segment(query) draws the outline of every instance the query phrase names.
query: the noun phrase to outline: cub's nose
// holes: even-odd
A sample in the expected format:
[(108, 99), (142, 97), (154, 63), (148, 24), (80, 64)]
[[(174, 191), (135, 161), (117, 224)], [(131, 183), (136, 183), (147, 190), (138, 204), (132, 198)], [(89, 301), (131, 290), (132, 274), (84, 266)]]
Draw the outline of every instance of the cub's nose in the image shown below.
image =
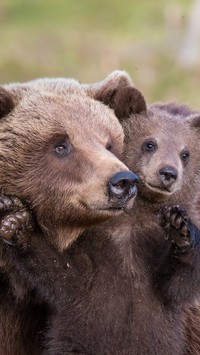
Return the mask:
[(128, 171), (123, 171), (117, 173), (113, 176), (112, 177), (108, 183), (108, 189), (110, 197), (122, 200), (123, 199), (128, 199), (132, 198), (135, 194), (137, 190), (135, 184), (139, 182), (139, 179), (135, 173)]
[(164, 186), (169, 187), (177, 180), (178, 174), (177, 170), (173, 167), (169, 166), (165, 166), (159, 170), (159, 175), (162, 182)]

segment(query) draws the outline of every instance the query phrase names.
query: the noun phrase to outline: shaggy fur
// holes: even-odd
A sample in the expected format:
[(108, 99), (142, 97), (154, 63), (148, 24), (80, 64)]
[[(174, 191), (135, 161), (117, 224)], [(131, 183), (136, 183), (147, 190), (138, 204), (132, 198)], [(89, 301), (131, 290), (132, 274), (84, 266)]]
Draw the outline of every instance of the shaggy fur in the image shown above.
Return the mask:
[[(128, 191), (124, 196), (110, 196), (109, 192), (110, 180), (118, 172), (128, 172), (128, 168), (117, 158), (122, 152), (124, 136), (122, 128), (112, 110), (90, 97), (78, 82), (65, 80), (65, 90), (57, 84), (60, 80), (49, 81), (45, 79), (33, 83), (8, 85), (0, 90), (0, 112), (1, 116), (0, 135), (0, 185), (4, 193), (9, 195), (16, 194), (20, 199), (28, 201), (40, 227), (33, 232), (33, 240), (43, 240), (44, 236), (51, 246), (53, 251), (66, 249), (86, 228), (106, 220), (114, 215), (120, 215), (123, 208), (128, 209), (133, 205), (134, 193)], [(44, 299), (40, 297), (21, 276), (9, 255), (11, 246), (6, 244), (2, 241), (0, 245), (0, 280), (1, 286), (0, 309), (0, 355), (38, 355), (42, 350), (42, 331), (46, 326), (46, 317), (50, 315), (52, 311)], [(9, 209), (9, 202), (5, 203), (1, 199), (0, 208), (1, 215)], [(30, 233), (30, 228), (28, 233), (22, 236), (23, 243), (29, 242), (28, 238)], [(18, 205), (15, 199), (10, 198), (14, 205), (13, 210), (14, 214)], [(47, 279), (51, 278), (51, 269), (47, 267)], [(49, 262), (56, 266), (56, 260), (50, 256)], [(3, 233), (4, 239), (9, 239), (9, 234)], [(22, 217), (22, 221), (27, 219), (26, 213)], [(115, 89), (117, 85), (118, 72), (116, 76)], [(45, 89), (47, 84), (49, 90)]]
[(165, 103), (161, 103), (157, 102), (159, 103), (154, 103), (149, 106), (151, 108), (156, 108), (167, 112), (171, 115), (176, 116), (180, 116), (184, 118), (187, 118), (189, 115), (194, 114), (198, 114), (198, 111), (193, 109), (189, 106), (185, 104), (180, 104), (173, 102)]
[[(186, 119), (154, 107), (147, 109), (143, 98), (139, 97), (139, 106), (135, 105), (134, 99), (129, 101), (125, 111), (129, 113), (129, 117), (122, 120), (126, 138), (125, 142), (124, 161), (130, 169), (134, 169), (141, 179), (138, 196), (130, 214), (123, 214), (98, 226), (89, 229), (66, 250), (58, 254), (48, 241), (33, 234), (27, 247), (18, 240), (19, 248), (7, 247), (6, 254), (10, 256), (22, 278), (41, 298), (51, 306), (52, 314), (46, 339), (46, 349), (44, 354), (118, 354), (131, 355), (156, 354), (169, 355), (173, 354), (182, 355), (187, 351), (185, 316), (185, 308), (192, 305), (200, 290), (200, 244), (199, 219), (195, 214), (194, 193), (199, 185), (198, 153), (193, 144), (199, 140), (200, 128), (200, 117), (193, 113)], [(114, 108), (113, 103), (118, 94), (117, 90), (114, 96), (110, 95), (110, 106)], [(125, 88), (124, 92), (128, 91), (134, 94), (134, 90)], [(121, 111), (115, 111), (121, 117)], [(163, 177), (163, 170), (168, 173)], [(123, 96), (120, 104), (125, 102)]]

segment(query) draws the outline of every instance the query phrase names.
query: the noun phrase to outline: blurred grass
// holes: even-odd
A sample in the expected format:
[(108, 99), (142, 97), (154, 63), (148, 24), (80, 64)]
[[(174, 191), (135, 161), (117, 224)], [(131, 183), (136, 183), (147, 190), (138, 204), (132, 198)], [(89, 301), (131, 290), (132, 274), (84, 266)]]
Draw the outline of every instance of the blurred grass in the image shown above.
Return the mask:
[(200, 75), (200, 63), (189, 70), (180, 67), (177, 63), (176, 58), (186, 27), (186, 21), (191, 4), (191, 0), (156, 0), (152, 1), (148, 0), (44, 0), (1, 0), (0, 7), (0, 82), (21, 81), (43, 76), (60, 76), (73, 77), (84, 82), (90, 82), (102, 79), (114, 69), (125, 69), (130, 73), (136, 85), (145, 95), (148, 101), (163, 100), (173, 100), (187, 102), (195, 107), (200, 108), (199, 96), (198, 92)]

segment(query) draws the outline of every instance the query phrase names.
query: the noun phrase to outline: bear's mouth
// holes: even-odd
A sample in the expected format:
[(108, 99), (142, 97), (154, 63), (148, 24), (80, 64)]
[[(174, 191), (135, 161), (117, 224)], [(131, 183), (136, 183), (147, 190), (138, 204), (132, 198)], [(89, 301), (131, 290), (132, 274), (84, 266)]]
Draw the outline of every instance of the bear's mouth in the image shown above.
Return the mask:
[(103, 214), (113, 215), (118, 214), (124, 212), (128, 213), (132, 208), (137, 194), (137, 189), (135, 189), (134, 194), (131, 195), (121, 200), (109, 201), (107, 204), (100, 206), (94, 204), (89, 206), (82, 201), (81, 202), (81, 207), (95, 214), (100, 214), (105, 215)]
[(108, 209), (111, 211), (115, 213), (115, 211), (118, 212), (116, 211), (120, 212), (119, 211), (123, 212), (121, 211), (128, 213), (132, 208), (133, 207), (136, 195), (135, 196), (130, 199), (129, 199), (125, 202), (119, 206), (112, 206)]
[(120, 204), (121, 205), (114, 205), (107, 207), (104, 208), (104, 207), (92, 210), (95, 211), (104, 213), (118, 214), (123, 212), (123, 211), (128, 213), (128, 211), (132, 209), (134, 203), (135, 197), (134, 197), (125, 202)]
[(173, 192), (168, 189), (167, 187), (163, 186), (154, 185), (148, 182), (145, 182), (144, 184), (146, 187), (152, 191), (156, 192), (160, 194), (166, 195), (168, 196), (172, 194)]

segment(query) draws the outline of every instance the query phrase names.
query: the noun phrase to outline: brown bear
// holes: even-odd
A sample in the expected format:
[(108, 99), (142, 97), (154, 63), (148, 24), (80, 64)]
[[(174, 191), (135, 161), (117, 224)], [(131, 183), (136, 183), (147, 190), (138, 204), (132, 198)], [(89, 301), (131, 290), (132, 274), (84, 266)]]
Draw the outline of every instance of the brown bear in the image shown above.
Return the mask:
[(135, 170), (141, 180), (136, 200), (132, 210), (127, 214), (122, 214), (94, 227), (89, 228), (67, 249), (61, 253), (56, 251), (45, 237), (39, 238), (33, 233), (27, 245), (19, 238), (14, 246), (6, 247), (6, 256), (11, 259), (17, 271), (33, 291), (51, 307), (52, 315), (47, 333), (45, 354), (118, 354), (131, 355), (158, 354), (162, 355), (185, 354), (187, 350), (184, 314), (186, 308), (193, 303), (200, 290), (200, 232), (198, 228), (199, 220), (195, 213), (194, 196), (198, 191), (199, 177), (198, 153), (194, 144), (199, 140), (200, 128), (200, 115), (194, 114), (183, 120), (181, 116), (169, 113), (157, 107), (147, 108), (142, 95), (133, 88), (127, 87), (122, 91), (107, 92), (99, 83), (99, 89), (104, 95), (100, 98), (112, 107), (122, 123), (125, 133), (125, 146), (123, 159), (129, 168)]
[[(89, 97), (77, 82), (65, 81), (65, 90), (46, 90), (40, 85), (29, 85), (17, 84), (0, 87), (0, 185), (3, 193), (10, 195), (16, 194), (20, 199), (28, 201), (40, 227), (34, 231), (33, 235), (39, 240), (43, 234), (52, 246), (52, 251), (57, 250), (61, 251), (66, 248), (88, 227), (99, 223), (130, 209), (133, 203), (136, 191), (137, 176), (128, 169), (117, 157), (121, 156), (123, 145), (124, 136), (122, 128), (112, 110), (101, 103)], [(35, 291), (29, 285), (24, 283), (11, 259), (9, 261), (9, 246), (1, 242), (0, 247), (0, 281), (1, 285), (0, 298), (0, 355), (25, 355), (39, 354), (42, 349), (40, 345), (42, 329), (45, 325), (46, 315), (50, 312), (46, 303), (39, 299)], [(0, 199), (0, 206), (1, 211), (9, 209), (13, 203), (15, 209), (21, 207), (16, 198), (12, 197), (8, 200)], [(22, 214), (22, 222), (26, 220), (27, 216), (25, 210)], [(115, 86), (121, 85), (121, 81), (116, 79)], [(56, 259), (50, 259), (56, 267)], [(47, 270), (50, 276), (51, 270)]]
[[(184, 326), (186, 338), (186, 350), (185, 355), (200, 355), (200, 326), (199, 328), (200, 320), (200, 296), (199, 294), (193, 305), (185, 308), (184, 313)], [(173, 115), (179, 116), (182, 118), (188, 119), (189, 116), (193, 114), (199, 114), (198, 110), (195, 110), (187, 105), (183, 104), (179, 104), (174, 102), (168, 103), (154, 103), (149, 107), (156, 107), (167, 112), (168, 114)], [(197, 200), (194, 204), (196, 208), (196, 212), (200, 217), (200, 203), (199, 196), (197, 196)]]

